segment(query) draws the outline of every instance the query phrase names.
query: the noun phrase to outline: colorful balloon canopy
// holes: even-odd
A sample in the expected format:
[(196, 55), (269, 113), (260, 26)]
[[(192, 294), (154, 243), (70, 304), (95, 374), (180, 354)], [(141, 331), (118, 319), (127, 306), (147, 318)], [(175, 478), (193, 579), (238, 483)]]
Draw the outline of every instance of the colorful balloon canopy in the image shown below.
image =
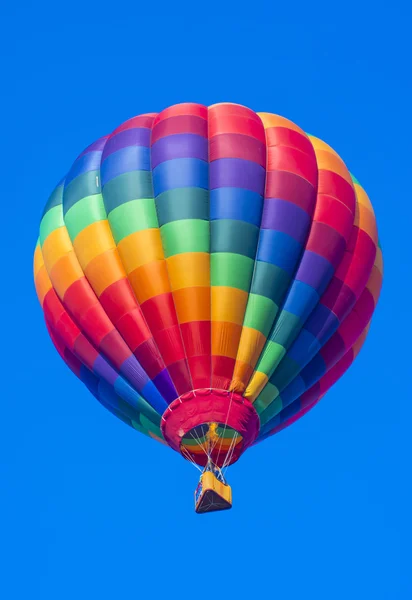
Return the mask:
[(294, 123), (277, 115), (253, 112), (244, 106), (226, 103), (208, 107), (196, 104), (175, 105), (158, 114), (146, 114), (132, 118), (82, 152), (51, 195), (44, 210), (34, 260), (35, 284), (51, 339), (70, 368), (106, 408), (133, 428), (165, 443), (199, 465), (205, 465), (207, 442), (214, 463), (223, 466), (235, 461), (250, 446), (270, 436), (304, 415), (348, 369), (364, 342), (380, 291), (382, 280), (382, 258), (372, 206), (363, 188), (347, 169), (340, 157), (324, 142), (306, 134)]

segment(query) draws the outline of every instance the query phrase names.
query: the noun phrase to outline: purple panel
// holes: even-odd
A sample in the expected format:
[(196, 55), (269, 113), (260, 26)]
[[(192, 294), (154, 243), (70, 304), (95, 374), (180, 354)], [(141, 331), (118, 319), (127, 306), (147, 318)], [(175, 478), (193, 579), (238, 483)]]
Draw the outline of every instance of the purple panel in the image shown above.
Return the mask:
[(137, 361), (135, 357), (132, 355), (123, 362), (120, 369), (120, 372), (136, 390), (141, 391), (144, 386), (150, 381), (147, 375), (141, 366)]
[(315, 289), (320, 294), (322, 294), (329, 282), (334, 272), (334, 269), (330, 262), (318, 254), (307, 250), (306, 249), (303, 255), (296, 275), (296, 279), (309, 285)]
[(118, 373), (111, 367), (100, 354), (96, 359), (93, 365), (93, 372), (113, 386), (115, 381), (118, 377)]
[(151, 150), (152, 168), (167, 160), (171, 160), (177, 158), (196, 158), (208, 162), (208, 139), (195, 134), (187, 134), (175, 134), (164, 137), (154, 143)]
[(121, 132), (112, 136), (108, 140), (103, 152), (102, 161), (104, 161), (107, 156), (123, 148), (130, 146), (139, 146), (150, 147), (151, 130), (146, 128), (133, 128)]
[(173, 384), (168, 372), (165, 368), (153, 379), (153, 383), (160, 392), (165, 400), (169, 404), (179, 396)]
[(210, 189), (216, 189), (222, 187), (235, 187), (250, 190), (263, 196), (264, 190), (266, 173), (264, 168), (253, 162), (240, 159), (219, 159), (214, 161), (210, 165)]
[(79, 158), (83, 156), (87, 153), (94, 151), (102, 151), (105, 146), (106, 142), (107, 141), (109, 136), (105, 136), (101, 138), (100, 138), (87, 147), (77, 158)]
[(339, 320), (331, 310), (321, 303), (319, 303), (309, 317), (305, 325), (305, 329), (315, 336), (319, 341), (322, 346), (336, 330), (340, 324)]
[(305, 211), (295, 204), (286, 200), (276, 199), (265, 199), (261, 227), (263, 229), (272, 229), (286, 233), (298, 241), (303, 245), (307, 236), (311, 218)]

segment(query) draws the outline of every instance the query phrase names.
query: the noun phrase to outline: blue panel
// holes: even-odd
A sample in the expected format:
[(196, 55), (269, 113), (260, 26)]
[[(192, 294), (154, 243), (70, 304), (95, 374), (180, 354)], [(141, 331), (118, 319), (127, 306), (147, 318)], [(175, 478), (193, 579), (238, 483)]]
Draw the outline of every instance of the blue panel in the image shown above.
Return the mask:
[(319, 295), (312, 287), (304, 283), (295, 280), (292, 285), (283, 309), (299, 317), (303, 321), (305, 321), (316, 305), (319, 301)]
[(100, 168), (100, 164), (102, 152), (100, 151), (95, 151), (83, 155), (74, 162), (71, 168), (66, 177), (65, 184), (67, 185), (74, 179), (78, 176), (84, 173), (91, 171), (95, 171)]
[(136, 170), (143, 171), (150, 171), (150, 149), (142, 146), (129, 146), (111, 154), (104, 160), (101, 166), (101, 184), (104, 186), (107, 182), (121, 174)]
[(310, 362), (302, 371), (300, 376), (304, 379), (307, 390), (318, 381), (325, 374), (326, 370), (326, 365), (324, 360), (321, 354), (317, 354)]
[(321, 347), (320, 343), (315, 336), (305, 329), (302, 330), (288, 352), (288, 356), (296, 362), (302, 367), (309, 362), (314, 355), (318, 352)]
[(263, 197), (257, 193), (247, 190), (236, 188), (229, 187), (215, 189), (210, 192), (210, 220), (225, 219), (244, 221), (259, 227), (260, 225), (263, 207)]
[(207, 162), (198, 159), (184, 158), (165, 161), (158, 165), (153, 171), (153, 185), (156, 196), (168, 190), (183, 187), (196, 187), (205, 189), (209, 189), (209, 166)]
[(289, 274), (293, 274), (298, 260), (302, 252), (302, 245), (286, 233), (270, 230), (261, 230), (257, 254), (257, 260), (273, 264), (288, 272)]

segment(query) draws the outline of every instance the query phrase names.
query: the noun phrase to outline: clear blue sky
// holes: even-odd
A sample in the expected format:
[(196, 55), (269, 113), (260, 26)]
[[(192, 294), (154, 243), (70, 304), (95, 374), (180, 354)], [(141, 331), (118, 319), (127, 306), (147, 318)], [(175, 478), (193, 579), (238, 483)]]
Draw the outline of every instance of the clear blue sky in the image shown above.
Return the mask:
[[(2, 125), (1, 129), (2, 317), (2, 380), (0, 432), (0, 598), (40, 600), (208, 597), (335, 600), (406, 600), (412, 596), (410, 529), (410, 431), (412, 390), (410, 381), (411, 213), (411, 56), (406, 3), (389, 2), (384, 14), (376, 2), (261, 2), (161, 2), (75, 0), (64, 3), (24, 1), (2, 8)], [(133, 115), (155, 111), (181, 101), (245, 103), (249, 108), (282, 114), (333, 145), (370, 195), (376, 211), (385, 262), (384, 288), (370, 335), (355, 365), (308, 417), (251, 451), (228, 473), (235, 493), (233, 511), (201, 517), (193, 513), (193, 495), (198, 473), (178, 455), (132, 431), (105, 411), (63, 364), (48, 339), (32, 282), (32, 255), (43, 205), (52, 189), (84, 146)]]

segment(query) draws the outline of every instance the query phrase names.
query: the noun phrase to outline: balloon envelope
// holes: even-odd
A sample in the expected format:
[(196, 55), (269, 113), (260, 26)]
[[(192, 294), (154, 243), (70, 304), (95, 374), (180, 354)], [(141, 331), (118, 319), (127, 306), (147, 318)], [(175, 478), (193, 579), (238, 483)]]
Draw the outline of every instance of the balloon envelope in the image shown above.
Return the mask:
[(35, 284), (50, 336), (64, 361), (106, 408), (135, 429), (169, 445), (199, 465), (205, 465), (207, 443), (215, 464), (233, 463), (251, 445), (267, 438), (305, 414), (349, 367), (363, 344), (382, 284), (382, 261), (373, 209), (364, 190), (334, 150), (287, 119), (234, 104), (213, 105), (181, 104), (159, 113), (134, 117), (83, 151), (51, 195), (44, 210), (34, 261)]

